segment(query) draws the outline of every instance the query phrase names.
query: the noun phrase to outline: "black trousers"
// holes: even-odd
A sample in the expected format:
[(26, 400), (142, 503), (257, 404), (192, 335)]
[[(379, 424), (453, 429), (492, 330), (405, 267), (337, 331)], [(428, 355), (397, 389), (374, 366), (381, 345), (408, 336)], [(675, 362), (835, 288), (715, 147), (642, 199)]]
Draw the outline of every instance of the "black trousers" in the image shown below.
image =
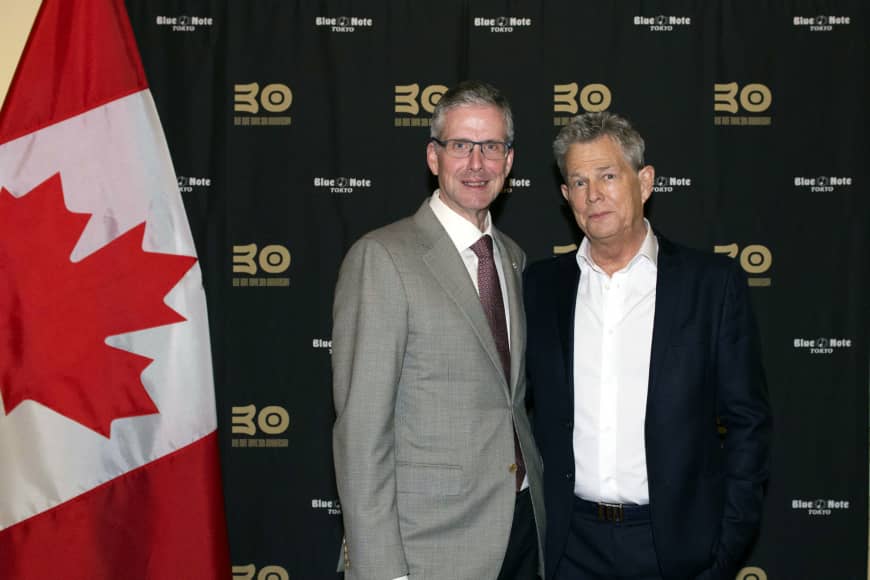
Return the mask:
[(512, 524), (506, 554), (497, 580), (538, 580), (538, 543), (530, 492), (528, 488), (517, 494)]
[(570, 530), (565, 550), (555, 572), (555, 580), (662, 580), (653, 542), (652, 532), (647, 510), (637, 510), (629, 515), (628, 510), (623, 521), (604, 520), (595, 505), (580, 499), (575, 499)]

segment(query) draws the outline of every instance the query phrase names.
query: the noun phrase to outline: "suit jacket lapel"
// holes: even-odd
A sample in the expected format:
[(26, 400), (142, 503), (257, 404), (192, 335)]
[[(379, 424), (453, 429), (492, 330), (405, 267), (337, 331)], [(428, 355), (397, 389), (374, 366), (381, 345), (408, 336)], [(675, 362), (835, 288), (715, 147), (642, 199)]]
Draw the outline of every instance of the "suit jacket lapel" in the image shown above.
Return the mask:
[[(499, 376), (505, 377), (490, 327), (476, 291), (463, 261), (452, 241), (431, 210), (426, 199), (414, 218), (420, 229), (421, 239), (424, 245), (422, 259), (432, 273), (433, 277), (464, 314), (496, 369)], [(509, 395), (509, 387), (506, 378), (502, 382), (507, 397)]]
[(682, 293), (685, 286), (682, 282), (681, 258), (676, 247), (666, 239), (658, 235), (659, 250), (657, 268), (655, 309), (651, 350), (649, 382), (647, 400), (652, 400), (663, 365), (667, 348), (670, 343), (676, 311), (683, 300)]
[[(553, 289), (556, 321), (559, 332), (566, 379), (569, 384), (573, 385), (573, 369), (575, 310), (577, 294), (580, 277), (580, 270), (575, 259), (566, 258), (561, 261), (562, 268)], [(576, 258), (576, 253), (570, 255)]]
[(525, 326), (524, 311), (522, 307), (521, 285), (519, 257), (511, 255), (502, 241), (500, 232), (493, 228), (493, 237), (499, 251), (502, 270), (504, 274), (506, 287), (507, 305), (510, 321), (510, 341), (511, 363), (510, 392), (512, 398), (522, 367), (523, 358), (525, 354)]

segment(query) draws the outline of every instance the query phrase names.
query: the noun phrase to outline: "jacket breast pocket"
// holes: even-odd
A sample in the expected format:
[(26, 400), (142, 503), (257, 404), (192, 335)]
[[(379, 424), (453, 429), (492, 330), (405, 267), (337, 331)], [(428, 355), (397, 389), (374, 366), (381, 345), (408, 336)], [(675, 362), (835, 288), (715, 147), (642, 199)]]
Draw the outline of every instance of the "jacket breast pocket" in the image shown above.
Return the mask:
[(460, 494), (462, 479), (462, 467), (457, 465), (396, 462), (396, 476), (397, 492), (404, 493), (447, 496)]

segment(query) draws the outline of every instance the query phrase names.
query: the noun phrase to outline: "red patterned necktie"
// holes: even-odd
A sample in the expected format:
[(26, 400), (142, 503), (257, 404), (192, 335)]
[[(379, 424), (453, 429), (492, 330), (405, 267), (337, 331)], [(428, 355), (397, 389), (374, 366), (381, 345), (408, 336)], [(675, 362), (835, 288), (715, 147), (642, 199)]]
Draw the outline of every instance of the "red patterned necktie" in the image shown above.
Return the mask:
[[(490, 235), (484, 235), (469, 248), (478, 256), (478, 285), (479, 297), (488, 321), (497, 349), (508, 384), (510, 384), (510, 354), (504, 304), (501, 288), (493, 255), (493, 241)], [(514, 428), (515, 457), (516, 465), (516, 488), (519, 492), (525, 476), (525, 466), (516, 433)]]

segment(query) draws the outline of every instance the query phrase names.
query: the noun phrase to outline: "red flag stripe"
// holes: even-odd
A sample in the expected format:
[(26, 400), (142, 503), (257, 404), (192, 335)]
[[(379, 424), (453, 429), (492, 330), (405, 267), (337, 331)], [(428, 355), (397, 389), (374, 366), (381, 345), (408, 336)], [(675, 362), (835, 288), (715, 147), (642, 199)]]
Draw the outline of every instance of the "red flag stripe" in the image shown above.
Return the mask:
[(62, 578), (66, 580), (183, 578), (191, 580), (230, 578), (231, 567), (226, 549), (227, 537), (223, 513), (216, 434), (212, 434), (175, 452), (91, 490), (46, 512), (15, 525), (0, 533), (0, 555), (14, 554), (15, 558), (0, 556), (0, 578), (37, 580)]
[(69, 118), (111, 101), (144, 89), (148, 86), (130, 23), (122, 0), (95, 2), (88, 0), (43, 0), (0, 114), (0, 144)]

